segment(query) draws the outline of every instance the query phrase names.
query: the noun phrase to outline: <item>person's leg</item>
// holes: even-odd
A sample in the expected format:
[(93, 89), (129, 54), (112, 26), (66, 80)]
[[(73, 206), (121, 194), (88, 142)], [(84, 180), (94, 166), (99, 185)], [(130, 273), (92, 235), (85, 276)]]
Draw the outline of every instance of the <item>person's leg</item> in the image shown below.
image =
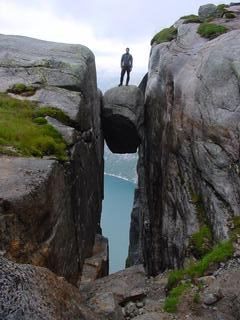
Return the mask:
[(119, 86), (121, 86), (123, 82), (124, 77), (126, 70), (125, 68), (122, 68), (121, 73), (120, 82)]
[(126, 72), (127, 70), (127, 74), (126, 85), (127, 87), (130, 79), (130, 68), (127, 68)]

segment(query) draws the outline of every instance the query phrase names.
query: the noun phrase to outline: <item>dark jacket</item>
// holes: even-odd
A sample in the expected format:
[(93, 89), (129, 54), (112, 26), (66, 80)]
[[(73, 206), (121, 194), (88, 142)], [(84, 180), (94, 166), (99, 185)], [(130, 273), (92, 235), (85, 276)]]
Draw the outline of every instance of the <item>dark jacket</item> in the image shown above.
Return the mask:
[(122, 55), (121, 62), (121, 67), (127, 67), (132, 68), (133, 63), (133, 59), (131, 54), (127, 53), (126, 53)]

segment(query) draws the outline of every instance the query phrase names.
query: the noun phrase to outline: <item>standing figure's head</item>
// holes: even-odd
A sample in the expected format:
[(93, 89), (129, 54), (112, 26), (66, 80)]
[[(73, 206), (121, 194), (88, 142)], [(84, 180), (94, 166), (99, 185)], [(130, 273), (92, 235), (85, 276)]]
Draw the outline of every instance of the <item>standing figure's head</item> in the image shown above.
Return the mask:
[(129, 53), (130, 49), (128, 48), (126, 48), (126, 53)]

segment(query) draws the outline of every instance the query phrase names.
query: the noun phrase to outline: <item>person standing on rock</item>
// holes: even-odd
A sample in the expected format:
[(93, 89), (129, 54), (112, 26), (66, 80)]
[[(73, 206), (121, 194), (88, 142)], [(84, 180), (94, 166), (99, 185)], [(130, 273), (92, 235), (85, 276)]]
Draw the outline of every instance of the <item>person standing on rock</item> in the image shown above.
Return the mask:
[(128, 86), (129, 81), (130, 77), (130, 73), (132, 69), (133, 64), (133, 60), (132, 56), (129, 52), (129, 48), (126, 48), (126, 53), (122, 55), (121, 60), (121, 73), (120, 82), (119, 86), (122, 86), (125, 73), (127, 72), (126, 86)]

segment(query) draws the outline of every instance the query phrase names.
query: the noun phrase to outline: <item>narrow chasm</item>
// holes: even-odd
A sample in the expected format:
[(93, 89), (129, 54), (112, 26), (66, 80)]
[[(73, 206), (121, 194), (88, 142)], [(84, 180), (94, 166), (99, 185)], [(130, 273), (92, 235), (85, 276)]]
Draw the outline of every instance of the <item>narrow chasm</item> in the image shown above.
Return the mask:
[(123, 269), (129, 265), (127, 257), (128, 255), (129, 230), (131, 213), (133, 205), (134, 191), (136, 186), (137, 178), (136, 168), (137, 160), (136, 152), (140, 144), (143, 119), (143, 92), (137, 87), (132, 85), (130, 86), (116, 87), (109, 90), (104, 94), (103, 101), (103, 125), (104, 137), (106, 142), (105, 149), (105, 171), (104, 198), (102, 216), (102, 224), (103, 234), (109, 238), (110, 273)]
[(109, 274), (124, 269), (127, 261), (129, 241), (129, 231), (131, 211), (133, 206), (134, 190), (136, 186), (136, 179), (137, 181), (136, 171), (137, 155), (136, 153), (130, 154), (113, 154), (105, 144), (105, 162), (104, 185), (104, 199), (103, 204), (101, 225), (103, 234), (109, 239)]

